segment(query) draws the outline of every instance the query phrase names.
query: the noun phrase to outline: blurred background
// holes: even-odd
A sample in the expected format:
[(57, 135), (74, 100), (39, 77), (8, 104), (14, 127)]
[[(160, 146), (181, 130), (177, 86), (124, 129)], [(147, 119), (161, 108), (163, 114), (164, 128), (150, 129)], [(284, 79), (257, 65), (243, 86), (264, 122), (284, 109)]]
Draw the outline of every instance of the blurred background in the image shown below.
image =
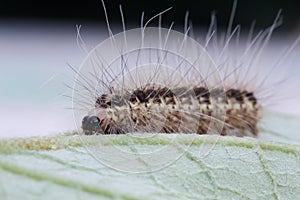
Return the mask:
[[(174, 1), (168, 0), (160, 1), (154, 0), (150, 1), (126, 0), (113, 0), (105, 2), (111, 24), (121, 24), (119, 6), (122, 5), (127, 25), (131, 24), (135, 27), (140, 24), (140, 18), (143, 11), (145, 12), (145, 19), (149, 18), (162, 11), (170, 7), (174, 8), (163, 16), (163, 22), (167, 25), (174, 20), (176, 26), (181, 27), (184, 21), (185, 12), (189, 10), (193, 25), (207, 27), (210, 20), (210, 13), (215, 12), (218, 17), (218, 26), (221, 28), (226, 28), (228, 24), (228, 20), (233, 6), (233, 0), (220, 1), (216, 0), (205, 1), (201, 0), (197, 1), (188, 0), (182, 1)], [(27, 23), (32, 22), (44, 24), (48, 22), (61, 24), (68, 23), (83, 24), (93, 22), (99, 26), (105, 24), (104, 15), (100, 0), (93, 0), (85, 1), (81, 0), (75, 1), (61, 1), (57, 0), (47, 1), (30, 0), (26, 1), (8, 0), (1, 1), (0, 14), (1, 20), (9, 22), (15, 21), (21, 23)], [(300, 23), (300, 13), (299, 15), (300, 2), (296, 0), (264, 0), (266, 1), (254, 0), (249, 1), (239, 0), (235, 17), (235, 23), (248, 27), (254, 19), (256, 23), (257, 28), (264, 28), (272, 23), (278, 11), (282, 8), (284, 16), (284, 23), (280, 28), (282, 32), (291, 32), (299, 29)]]
[[(77, 36), (76, 25), (81, 25), (81, 35), (89, 50), (108, 37), (105, 21), (103, 8), (100, 0), (79, 1), (66, 1), (60, 0), (44, 1), (30, 0), (26, 1), (2, 0), (0, 4), (0, 125), (0, 137), (9, 137), (52, 134), (75, 129), (72, 109), (72, 99), (65, 96), (72, 96), (72, 91), (67, 87), (73, 85), (74, 75), (68, 64), (78, 69), (86, 54), (77, 44), (76, 38)], [(204, 30), (208, 29), (211, 14), (215, 12), (218, 22), (218, 28), (225, 29), (228, 25), (230, 14), (232, 9), (233, 1), (221, 1), (217, 0), (203, 1), (171, 1), (167, 0), (155, 1), (133, 0), (129, 1), (121, 0), (105, 1), (113, 33), (121, 32), (122, 26), (119, 7), (121, 3), (127, 28), (135, 28), (140, 26), (140, 20), (143, 10), (145, 14), (145, 22), (156, 14), (170, 7), (174, 8), (163, 15), (163, 26), (168, 27), (174, 21), (174, 29), (183, 31), (184, 18), (187, 11), (195, 29)], [(270, 0), (262, 1), (258, 0), (244, 1), (240, 0), (237, 5), (234, 24), (241, 24), (243, 32), (248, 33), (252, 22), (256, 22), (256, 30), (264, 29), (271, 25), (279, 10), (282, 9), (283, 23), (274, 34), (274, 40), (278, 42), (272, 48), (274, 52), (280, 51), (281, 44), (295, 40), (300, 33), (300, 1), (292, 0)], [(291, 113), (300, 114), (299, 99), (295, 98), (294, 104), (286, 104), (284, 111)], [(296, 55), (292, 63), (296, 65), (291, 73), (296, 79), (300, 78), (300, 72), (299, 68), (300, 56)], [(299, 90), (297, 84), (290, 86), (291, 96), (297, 96)], [(273, 60), (272, 52), (266, 59)], [(157, 25), (157, 19), (151, 25)]]

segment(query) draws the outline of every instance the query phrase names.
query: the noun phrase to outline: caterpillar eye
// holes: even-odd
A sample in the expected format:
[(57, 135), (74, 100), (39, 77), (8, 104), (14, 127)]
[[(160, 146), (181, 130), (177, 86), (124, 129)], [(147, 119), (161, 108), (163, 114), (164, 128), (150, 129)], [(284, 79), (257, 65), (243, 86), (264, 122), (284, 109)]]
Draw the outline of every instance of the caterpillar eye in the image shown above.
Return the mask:
[(100, 125), (100, 119), (96, 116), (85, 116), (82, 120), (82, 128), (85, 134), (88, 135), (94, 134), (98, 132), (99, 133), (101, 128)]

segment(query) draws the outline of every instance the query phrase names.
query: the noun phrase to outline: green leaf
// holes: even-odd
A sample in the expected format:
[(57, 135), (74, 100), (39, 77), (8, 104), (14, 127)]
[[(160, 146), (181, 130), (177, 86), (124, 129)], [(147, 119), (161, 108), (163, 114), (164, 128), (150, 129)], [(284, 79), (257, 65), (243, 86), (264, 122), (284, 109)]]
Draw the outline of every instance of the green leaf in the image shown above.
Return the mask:
[(299, 159), (300, 147), (296, 145), (264, 142), (255, 139), (245, 138), (191, 135), (169, 134), (163, 134), (151, 135), (143, 134), (87, 136), (68, 134), (49, 137), (14, 139), (0, 139), (0, 199), (104, 199), (297, 199), (300, 195), (300, 163)]

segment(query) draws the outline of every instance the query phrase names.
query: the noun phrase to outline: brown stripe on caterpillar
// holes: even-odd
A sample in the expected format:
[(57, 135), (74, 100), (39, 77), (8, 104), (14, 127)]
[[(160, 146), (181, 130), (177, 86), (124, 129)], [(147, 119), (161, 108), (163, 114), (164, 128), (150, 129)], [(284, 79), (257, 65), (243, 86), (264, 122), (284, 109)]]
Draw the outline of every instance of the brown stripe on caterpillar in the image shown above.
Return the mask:
[[(209, 126), (212, 117), (217, 118), (211, 114), (217, 109), (223, 109), (218, 117), (219, 123), (223, 123), (223, 129), (220, 133), (221, 135), (252, 136), (258, 136), (257, 125), (260, 118), (259, 113), (260, 107), (253, 93), (246, 90), (234, 89), (227, 89), (224, 95), (219, 95), (216, 99), (215, 103), (212, 103), (211, 91), (207, 88), (203, 87), (193, 87), (190, 89), (187, 87), (180, 87), (172, 89), (165, 87), (148, 87), (139, 88), (121, 95), (112, 93), (110, 94), (103, 94), (96, 99), (94, 113), (98, 113), (98, 115), (84, 117), (82, 124), (82, 128), (86, 134), (123, 134), (131, 132), (139, 132), (154, 133), (158, 132), (165, 133), (193, 133), (193, 125), (198, 125), (196, 134), (205, 134), (209, 133)], [(218, 92), (224, 93), (221, 89)]]

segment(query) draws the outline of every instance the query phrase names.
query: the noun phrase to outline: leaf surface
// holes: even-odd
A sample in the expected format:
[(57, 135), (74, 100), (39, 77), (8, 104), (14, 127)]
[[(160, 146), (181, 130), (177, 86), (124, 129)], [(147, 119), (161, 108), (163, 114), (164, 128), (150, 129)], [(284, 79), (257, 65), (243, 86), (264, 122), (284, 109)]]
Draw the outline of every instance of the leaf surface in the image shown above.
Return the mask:
[(255, 139), (245, 138), (191, 135), (169, 134), (147, 135), (143, 134), (131, 135), (87, 136), (67, 134), (38, 138), (6, 139), (0, 140), (0, 199), (52, 199), (56, 198), (65, 199), (297, 199), (300, 195), (300, 163), (299, 159), (300, 147), (295, 145), (265, 142)]

